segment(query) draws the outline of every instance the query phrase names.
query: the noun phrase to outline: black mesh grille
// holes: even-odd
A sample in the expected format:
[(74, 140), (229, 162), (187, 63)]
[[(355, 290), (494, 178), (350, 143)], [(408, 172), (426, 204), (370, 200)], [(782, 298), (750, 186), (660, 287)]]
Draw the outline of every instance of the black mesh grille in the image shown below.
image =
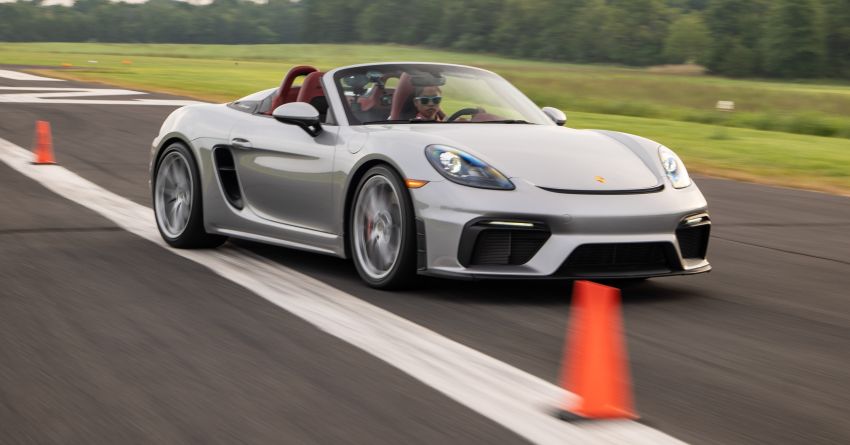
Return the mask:
[(470, 265), (519, 265), (528, 262), (537, 252), (549, 237), (549, 233), (545, 231), (533, 230), (514, 230), (489, 229), (481, 231), (477, 238), (472, 253)]
[(706, 255), (710, 231), (710, 225), (706, 224), (701, 226), (691, 227), (683, 227), (676, 230), (676, 235), (683, 258), (694, 259), (704, 259)]
[(560, 271), (561, 274), (572, 275), (605, 274), (618, 272), (667, 271), (671, 270), (670, 254), (673, 247), (670, 243), (630, 243), (608, 244), (590, 244), (582, 245), (575, 249), (565, 262)]

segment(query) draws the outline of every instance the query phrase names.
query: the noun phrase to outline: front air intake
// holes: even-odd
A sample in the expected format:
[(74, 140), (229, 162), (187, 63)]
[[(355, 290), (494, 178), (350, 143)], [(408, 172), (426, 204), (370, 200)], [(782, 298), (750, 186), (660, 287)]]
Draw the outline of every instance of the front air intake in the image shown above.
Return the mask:
[(544, 224), (506, 221), (478, 221), (467, 225), (462, 236), (459, 252), (459, 262), (466, 267), (475, 266), (512, 266), (525, 264), (537, 253), (550, 236), (550, 232)]
[(585, 276), (601, 276), (634, 273), (632, 274), (651, 273), (666, 273), (676, 269), (677, 260), (675, 250), (671, 243), (659, 242), (643, 243), (584, 244), (576, 248), (566, 260), (557, 273), (560, 276), (578, 277)]
[(687, 259), (705, 259), (706, 257), (711, 225), (706, 215), (705, 219), (700, 221), (696, 224), (689, 225), (683, 222), (676, 231), (676, 236), (679, 246), (682, 258)]

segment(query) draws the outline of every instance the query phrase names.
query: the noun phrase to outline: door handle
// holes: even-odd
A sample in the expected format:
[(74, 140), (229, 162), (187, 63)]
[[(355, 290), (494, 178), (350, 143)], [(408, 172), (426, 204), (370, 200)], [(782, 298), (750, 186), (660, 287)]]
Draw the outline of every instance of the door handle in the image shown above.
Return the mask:
[(231, 141), (231, 145), (234, 147), (244, 149), (248, 149), (252, 148), (252, 145), (250, 141), (246, 139), (240, 138), (233, 138)]

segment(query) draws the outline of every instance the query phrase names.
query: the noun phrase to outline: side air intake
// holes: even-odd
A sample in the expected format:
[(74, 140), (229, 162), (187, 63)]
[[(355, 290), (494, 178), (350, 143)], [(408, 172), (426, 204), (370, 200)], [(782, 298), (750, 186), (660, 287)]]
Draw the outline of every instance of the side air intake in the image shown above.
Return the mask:
[(238, 179), (233, 156), (229, 148), (221, 147), (216, 147), (213, 152), (216, 171), (225, 197), (232, 206), (240, 210), (243, 208), (243, 203), (242, 194)]

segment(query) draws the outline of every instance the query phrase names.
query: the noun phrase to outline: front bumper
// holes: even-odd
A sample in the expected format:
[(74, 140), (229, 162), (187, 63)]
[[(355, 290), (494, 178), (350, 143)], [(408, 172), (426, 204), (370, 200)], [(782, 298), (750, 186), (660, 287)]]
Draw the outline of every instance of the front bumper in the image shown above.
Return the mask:
[[(574, 278), (593, 279), (638, 278), (690, 274), (706, 272), (712, 268), (705, 257), (710, 221), (706, 212), (706, 201), (695, 184), (683, 189), (675, 189), (669, 186), (656, 193), (617, 195), (562, 194), (544, 190), (522, 180), (512, 179), (516, 186), (514, 191), (485, 190), (461, 186), (447, 181), (435, 182), (411, 191), (420, 228), (425, 233), (420, 238), (420, 273), (459, 278)], [(489, 221), (529, 222), (537, 229), (547, 230), (548, 236), (527, 236), (514, 238), (535, 239), (545, 238), (529, 259), (520, 255), (502, 256), (509, 259), (498, 265), (499, 247), (483, 255), (470, 254), (470, 239), (479, 235), (469, 233), (481, 230), (481, 224)], [(701, 227), (702, 237), (677, 236), (677, 230), (689, 229)]]

